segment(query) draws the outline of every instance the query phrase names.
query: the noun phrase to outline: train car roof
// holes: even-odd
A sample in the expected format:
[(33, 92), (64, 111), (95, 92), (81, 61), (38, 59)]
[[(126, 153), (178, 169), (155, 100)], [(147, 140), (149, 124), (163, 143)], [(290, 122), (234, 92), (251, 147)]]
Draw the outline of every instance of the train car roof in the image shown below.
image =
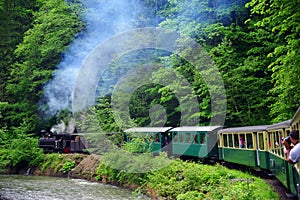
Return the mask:
[(267, 129), (268, 130), (274, 130), (284, 128), (289, 128), (290, 126), (291, 120), (288, 120), (274, 124), (268, 126)]
[(230, 133), (247, 132), (252, 132), (265, 131), (267, 129), (268, 125), (259, 125), (257, 126), (251, 126), (239, 127), (229, 128), (223, 129), (218, 131), (218, 133)]
[(171, 129), (173, 128), (171, 127), (134, 127), (132, 128), (127, 129), (123, 132), (129, 133), (127, 132), (146, 133), (151, 133), (166, 132)]
[(297, 118), (298, 116), (299, 118), (300, 112), (300, 106), (299, 106), (296, 112), (291, 120), (291, 125)]
[(222, 126), (185, 126), (181, 127), (177, 127), (170, 130), (170, 131), (175, 132), (175, 131), (180, 132), (189, 132), (202, 131), (206, 132), (208, 131), (212, 131), (222, 128)]

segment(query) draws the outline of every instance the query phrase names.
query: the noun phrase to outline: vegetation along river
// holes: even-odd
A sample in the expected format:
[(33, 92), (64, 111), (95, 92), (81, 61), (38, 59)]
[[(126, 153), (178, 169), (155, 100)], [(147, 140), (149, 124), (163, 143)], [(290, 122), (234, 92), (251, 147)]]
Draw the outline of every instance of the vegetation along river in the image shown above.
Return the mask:
[[(84, 180), (78, 179), (59, 178), (38, 176), (9, 175), (0, 175), (0, 200), (68, 200), (104, 200), (133, 199), (137, 199), (132, 193), (131, 191), (125, 189), (93, 182), (89, 182)], [(148, 198), (144, 196), (140, 198), (142, 199)]]

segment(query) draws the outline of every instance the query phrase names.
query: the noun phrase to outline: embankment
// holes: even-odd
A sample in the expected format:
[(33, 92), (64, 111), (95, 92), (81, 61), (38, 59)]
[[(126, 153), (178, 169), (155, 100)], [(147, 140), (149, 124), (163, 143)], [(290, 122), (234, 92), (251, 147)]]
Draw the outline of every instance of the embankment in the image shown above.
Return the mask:
[[(101, 183), (116, 185), (134, 190), (138, 189), (139, 192), (147, 195), (154, 199), (176, 199), (180, 200), (187, 199), (269, 199), (279, 200), (279, 197), (270, 185), (266, 184), (262, 179), (253, 176), (236, 170), (231, 170), (219, 165), (211, 166), (193, 162), (186, 162), (179, 160), (173, 160), (167, 167), (163, 167), (154, 171), (143, 173), (129, 173), (123, 170), (118, 170), (108, 167), (101, 162), (103, 157), (93, 154), (89, 155), (75, 154), (47, 154), (43, 162), (38, 167), (32, 168), (31, 173), (37, 175), (78, 178)], [(140, 162), (133, 163), (128, 157), (123, 158), (121, 154), (109, 156), (109, 158), (125, 166), (136, 167)], [(158, 156), (156, 164), (160, 162), (160, 157)], [(23, 172), (28, 172), (28, 169), (24, 169)]]

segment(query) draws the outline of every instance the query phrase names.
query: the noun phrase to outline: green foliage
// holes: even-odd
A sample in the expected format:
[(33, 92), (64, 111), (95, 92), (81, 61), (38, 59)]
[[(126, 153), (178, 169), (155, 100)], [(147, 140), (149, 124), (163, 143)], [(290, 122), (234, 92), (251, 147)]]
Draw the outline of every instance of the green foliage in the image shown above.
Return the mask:
[(83, 25), (80, 19), (80, 9), (79, 4), (73, 3), (68, 4), (63, 0), (53, 0), (49, 1), (38, 1), (37, 6), (38, 9), (31, 13), (32, 15), (31, 27), (25, 32), (22, 39), (16, 47), (13, 52), (15, 58), (15, 62), (11, 64), (7, 73), (10, 74), (9, 79), (5, 86), (5, 94), (9, 103), (6, 110), (6, 123), (8, 127), (18, 127), (24, 120), (31, 123), (32, 129), (36, 129), (39, 124), (37, 113), (37, 104), (42, 93), (42, 89), (45, 83), (49, 81), (56, 66), (56, 65), (60, 60), (62, 55), (61, 53), (66, 50), (67, 46), (73, 39), (76, 33), (81, 29)]
[(88, 141), (89, 147), (88, 152), (91, 153), (99, 154), (103, 154), (111, 150), (121, 147), (124, 141), (123, 140), (124, 136), (120, 133), (116, 133), (110, 134), (99, 132), (95, 132), (93, 133), (89, 133), (85, 134), (84, 138), (87, 143)]
[[(80, 24), (79, 17), (76, 12), (78, 12), (78, 8), (68, 6), (64, 1), (58, 0), (54, 1), (43, 1), (38, 12), (35, 13), (35, 19), (33, 28), (29, 30), (25, 33), (24, 41), (19, 45), (15, 52), (19, 60), (18, 66), (22, 68), (15, 73), (20, 74), (21, 71), (22, 80), (26, 81), (32, 81), (29, 88), (29, 93), (36, 92), (39, 96), (40, 90), (39, 86), (48, 81), (51, 76), (52, 71), (60, 59), (60, 53), (66, 49), (66, 45), (72, 41), (74, 34), (81, 30), (82, 24)], [(31, 74), (28, 74), (28, 70), (30, 70)]]
[[(72, 170), (76, 165), (76, 161), (73, 160), (68, 157), (68, 155), (65, 155), (56, 153), (53, 153), (49, 154), (45, 154), (43, 158), (44, 158), (39, 164), (41, 170), (45, 172), (46, 171), (61, 172), (66, 173)], [(76, 155), (74, 158), (76, 159)]]
[[(97, 174), (96, 179), (99, 180), (107, 179), (106, 181), (111, 183), (126, 184), (132, 184), (141, 185), (143, 181), (141, 178), (143, 175), (144, 174), (133, 173), (129, 173), (125, 171), (117, 169), (115, 169), (115, 168), (103, 163), (101, 163), (98, 168), (97, 170)], [(122, 160), (124, 161), (123, 163), (126, 161)]]
[(151, 154), (133, 154), (129, 152), (120, 150), (116, 151), (111, 151), (105, 154), (101, 158), (101, 163), (98, 168), (97, 173), (97, 179), (100, 180), (104, 178), (108, 179), (109, 182), (118, 182), (124, 184), (134, 184), (139, 186), (143, 185), (147, 178), (147, 172), (155, 171), (163, 166), (168, 165), (170, 161), (165, 153), (161, 154), (160, 156), (152, 157)]
[(32, 166), (36, 166), (41, 162), (43, 158), (43, 154), (42, 150), (38, 148), (38, 140), (35, 138), (29, 137), (23, 133), (24, 134), (18, 134), (17, 136), (13, 136), (6, 130), (1, 128), (0, 133), (1, 133), (0, 140), (0, 168), (11, 167), (25, 166), (27, 165)]
[(10, 100), (10, 96), (7, 94), (5, 89), (8, 82), (11, 78), (10, 69), (12, 65), (16, 60), (14, 53), (16, 46), (22, 41), (24, 32), (29, 29), (33, 18), (33, 13), (36, 8), (35, 1), (30, 0), (16, 1), (4, 0), (0, 0), (0, 25), (1, 23), (0, 32), (0, 64), (1, 68), (0, 73), (0, 101), (6, 101)]
[(134, 137), (129, 141), (124, 144), (123, 147), (124, 150), (134, 153), (150, 153), (152, 150), (152, 143), (147, 142), (146, 140), (146, 136), (144, 137), (136, 137), (132, 136)]
[(113, 115), (113, 111), (111, 105), (111, 97), (108, 95), (98, 99), (98, 103), (95, 109), (95, 115), (98, 122), (98, 126), (105, 132), (109, 133), (110, 132), (117, 132), (119, 131), (119, 127), (116, 122)]
[(205, 198), (205, 194), (201, 193), (198, 191), (189, 191), (183, 194), (179, 194), (177, 197), (178, 200), (185, 200), (187, 199), (192, 200), (203, 199)]
[(299, 68), (300, 60), (298, 55), (300, 47), (299, 30), (299, 3), (296, 1), (272, 1), (267, 3), (265, 0), (252, 0), (248, 5), (251, 9), (252, 14), (260, 19), (254, 20), (255, 29), (260, 31), (263, 30), (271, 37), (271, 41), (277, 45), (270, 44), (274, 47), (268, 52), (267, 56), (272, 59), (272, 62), (267, 65), (273, 71), (272, 80), (275, 86), (270, 91), (274, 102), (271, 106), (271, 115), (274, 119), (272, 121), (277, 122), (291, 118), (296, 109), (299, 107), (300, 96), (297, 89), (300, 85), (299, 78)]
[[(241, 200), (252, 199), (279, 199), (278, 195), (263, 180), (236, 170), (230, 170), (221, 166), (210, 166), (192, 162), (186, 162), (179, 160), (168, 160), (165, 154), (147, 159), (145, 156), (139, 156), (135, 158), (130, 157), (126, 154), (118, 152), (115, 153), (111, 152), (102, 159), (97, 171), (97, 179), (110, 183), (115, 183), (123, 185), (129, 184), (133, 184), (138, 187), (137, 192), (150, 191), (155, 192), (158, 197), (172, 199), (229, 199)], [(148, 170), (143, 173), (137, 173), (137, 168), (143, 165), (149, 167)], [(139, 159), (143, 157), (144, 161)], [(152, 162), (148, 162), (151, 158)]]
[(259, 179), (241, 172), (227, 169), (221, 166), (210, 166), (194, 163), (190, 163), (177, 160), (177, 161), (168, 166), (148, 175), (148, 179), (147, 186), (154, 189), (160, 196), (167, 197), (173, 199), (184, 199), (190, 197), (187, 199), (199, 199), (199, 197), (206, 199), (278, 199), (278, 197), (266, 183)]
[(63, 171), (61, 172), (66, 173), (72, 170), (76, 165), (75, 161), (68, 161), (64, 163), (61, 170), (59, 171)]
[(44, 158), (44, 160), (41, 164), (40, 167), (41, 165), (41, 170), (44, 171), (51, 169), (55, 172), (59, 171), (61, 166), (60, 163), (62, 162), (63, 158), (64, 157), (60, 154), (54, 153), (50, 154), (46, 154)]
[[(169, 0), (165, 6), (163, 2), (159, 2), (159, 13), (163, 20), (158, 26), (175, 30), (193, 39), (203, 46), (217, 66), (222, 76), (226, 91), (227, 101), (226, 126), (239, 126), (265, 124), (276, 122), (290, 118), (298, 107), (300, 95), (296, 92), (299, 84), (299, 71), (297, 53), (299, 49), (298, 24), (298, 3), (285, 1), (283, 6), (279, 1), (269, 2), (262, 0), (245, 1), (241, 0), (227, 0), (183, 1)], [(131, 120), (123, 113), (125, 104), (119, 105), (120, 113), (116, 112), (120, 119), (114, 119), (112, 110), (110, 106), (111, 101), (107, 96), (99, 101), (101, 105), (97, 110), (101, 124), (106, 130), (123, 129), (135, 122), (135, 126), (155, 125), (179, 126), (180, 114), (193, 109), (184, 107), (181, 103), (189, 99), (191, 95), (185, 95), (185, 99), (180, 99), (176, 96), (178, 88), (183, 89), (179, 76), (170, 76), (174, 79), (169, 78), (171, 73), (164, 68), (150, 75), (151, 82), (169, 81), (171, 86), (167, 85), (149, 84), (136, 89), (130, 98), (130, 114)], [(199, 104), (199, 112), (189, 116), (191, 120), (199, 117), (199, 124), (208, 124), (211, 118), (222, 113), (211, 113), (212, 92), (221, 95), (219, 86), (205, 82), (206, 78), (210, 76), (213, 81), (216, 71), (210, 71), (210, 67), (199, 72), (182, 59), (172, 55), (148, 53), (147, 59), (137, 59), (146, 55), (145, 51), (124, 56), (114, 63), (109, 71), (103, 78), (108, 80), (117, 79), (108, 83), (116, 81), (122, 74), (130, 69), (135, 69), (136, 65), (142, 65), (152, 60), (153, 66), (163, 64), (170, 67), (184, 77), (197, 97)], [(127, 84), (129, 88), (136, 80), (128, 78)], [(159, 104), (161, 108), (150, 114), (151, 109)], [(129, 99), (128, 94), (120, 94), (120, 99)], [(143, 74), (142, 70), (136, 70), (136, 74)], [(147, 1), (146, 5), (152, 5), (153, 1)], [(185, 54), (189, 56), (189, 52), (184, 52)], [(197, 61), (201, 62), (201, 56)], [(150, 78), (145, 75), (144, 79)]]

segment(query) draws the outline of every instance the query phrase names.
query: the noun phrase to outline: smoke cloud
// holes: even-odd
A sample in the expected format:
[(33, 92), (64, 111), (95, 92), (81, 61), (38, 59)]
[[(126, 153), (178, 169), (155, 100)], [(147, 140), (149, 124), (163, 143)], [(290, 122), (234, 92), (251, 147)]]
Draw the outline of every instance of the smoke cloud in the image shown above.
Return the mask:
[(134, 0), (112, 0), (108, 1), (102, 0), (83, 0), (82, 2), (85, 9), (83, 16), (83, 19), (86, 25), (84, 30), (81, 31), (65, 53), (64, 53), (62, 61), (58, 64), (57, 69), (52, 80), (44, 87), (44, 95), (40, 103), (44, 114), (44, 116), (53, 116), (59, 111), (65, 109), (71, 109), (71, 99), (72, 93), (81, 65), (90, 52), (101, 42), (110, 37), (118, 33), (135, 28), (137, 16), (142, 12), (144, 8), (140, 1)]

